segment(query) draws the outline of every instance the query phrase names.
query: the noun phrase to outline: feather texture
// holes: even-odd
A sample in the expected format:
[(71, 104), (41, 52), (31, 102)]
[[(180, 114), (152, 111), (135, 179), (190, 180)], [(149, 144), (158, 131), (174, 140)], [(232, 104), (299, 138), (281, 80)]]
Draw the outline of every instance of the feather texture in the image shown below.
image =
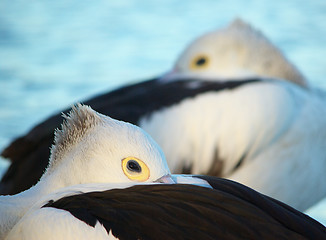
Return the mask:
[[(64, 197), (55, 201), (50, 201), (30, 217), (26, 217), (32, 224), (17, 226), (15, 230), (23, 233), (37, 231), (41, 228), (60, 231), (49, 232), (53, 236), (64, 236), (68, 239), (78, 236), (82, 239), (87, 239), (78, 232), (82, 232), (88, 237), (102, 236), (96, 239), (105, 239), (109, 236), (103, 236), (103, 230), (121, 240), (128, 239), (269, 239), (323, 239), (326, 235), (325, 227), (314, 220), (290, 207), (233, 181), (211, 177), (199, 176), (210, 183), (215, 189), (205, 188), (189, 184), (155, 185), (138, 185), (123, 189), (113, 189), (105, 191), (98, 191)], [(51, 214), (51, 218), (58, 218), (56, 222), (37, 221), (37, 219)], [(75, 229), (75, 225), (80, 227), (75, 236), (71, 229)], [(67, 224), (60, 224), (61, 220)], [(63, 213), (68, 211), (71, 215), (67, 214)]]

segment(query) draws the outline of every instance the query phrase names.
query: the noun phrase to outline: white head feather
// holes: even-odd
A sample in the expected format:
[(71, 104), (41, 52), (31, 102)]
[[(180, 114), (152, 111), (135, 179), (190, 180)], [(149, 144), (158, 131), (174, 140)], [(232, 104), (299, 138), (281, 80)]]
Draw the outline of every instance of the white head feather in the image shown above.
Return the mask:
[(221, 78), (232, 78), (241, 79), (249, 77), (270, 77), (288, 80), (303, 86), (307, 86), (307, 83), (303, 75), (285, 57), (278, 48), (273, 45), (262, 33), (240, 19), (236, 19), (226, 28), (207, 33), (194, 40), (182, 53), (177, 60), (173, 70), (161, 79), (166, 80), (178, 79), (188, 77), (196, 77), (203, 78), (207, 80)]
[(140, 160), (145, 163), (150, 171), (148, 182), (154, 181), (163, 176), (170, 173), (163, 153), (160, 148), (149, 135), (138, 127), (131, 124), (116, 120), (96, 112), (89, 107), (78, 104), (72, 110), (68, 116), (64, 116), (66, 120), (62, 125), (62, 130), (57, 130), (55, 134), (55, 143), (52, 147), (51, 152), (50, 162), (47, 170), (43, 177), (44, 178), (52, 174), (61, 174), (60, 180), (65, 182), (64, 186), (75, 184), (98, 182), (125, 182), (132, 181), (124, 173), (122, 167), (122, 160), (128, 157), (132, 157)]

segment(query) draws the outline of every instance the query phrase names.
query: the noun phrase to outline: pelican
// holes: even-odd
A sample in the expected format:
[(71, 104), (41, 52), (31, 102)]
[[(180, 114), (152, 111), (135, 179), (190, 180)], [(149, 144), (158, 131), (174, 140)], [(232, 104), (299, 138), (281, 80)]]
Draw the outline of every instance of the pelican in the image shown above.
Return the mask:
[(168, 182), (170, 171), (167, 165), (164, 155), (159, 147), (152, 139), (149, 135), (139, 128), (133, 125), (112, 119), (96, 112), (87, 106), (76, 105), (66, 118), (61, 130), (57, 130), (55, 136), (55, 143), (52, 148), (49, 164), (44, 174), (36, 185), (25, 191), (16, 195), (0, 197), (0, 239), (5, 239), (6, 236), (16, 224), (33, 205), (40, 199), (45, 196), (65, 187), (78, 184), (91, 183), (123, 183), (164, 181)]

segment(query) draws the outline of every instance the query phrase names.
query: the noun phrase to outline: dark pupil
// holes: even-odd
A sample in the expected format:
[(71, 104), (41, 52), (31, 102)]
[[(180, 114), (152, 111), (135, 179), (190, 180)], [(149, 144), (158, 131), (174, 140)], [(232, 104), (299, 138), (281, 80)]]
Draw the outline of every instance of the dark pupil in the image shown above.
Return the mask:
[(128, 161), (127, 165), (127, 169), (130, 171), (136, 172), (139, 173), (141, 172), (141, 167), (135, 160), (132, 160)]
[(202, 57), (198, 59), (196, 63), (196, 65), (200, 66), (205, 64), (206, 63), (206, 59)]

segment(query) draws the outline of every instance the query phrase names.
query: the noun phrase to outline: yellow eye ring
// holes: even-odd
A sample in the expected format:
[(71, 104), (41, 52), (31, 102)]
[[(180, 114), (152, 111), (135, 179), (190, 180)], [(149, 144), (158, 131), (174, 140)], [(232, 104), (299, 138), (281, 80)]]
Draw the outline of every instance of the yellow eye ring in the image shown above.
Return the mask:
[(205, 55), (199, 55), (194, 58), (193, 59), (190, 64), (190, 68), (193, 69), (201, 69), (207, 67), (209, 63), (209, 57)]
[(123, 172), (130, 180), (142, 182), (146, 181), (150, 176), (150, 171), (146, 164), (142, 161), (134, 157), (129, 157), (122, 159), (121, 163)]

